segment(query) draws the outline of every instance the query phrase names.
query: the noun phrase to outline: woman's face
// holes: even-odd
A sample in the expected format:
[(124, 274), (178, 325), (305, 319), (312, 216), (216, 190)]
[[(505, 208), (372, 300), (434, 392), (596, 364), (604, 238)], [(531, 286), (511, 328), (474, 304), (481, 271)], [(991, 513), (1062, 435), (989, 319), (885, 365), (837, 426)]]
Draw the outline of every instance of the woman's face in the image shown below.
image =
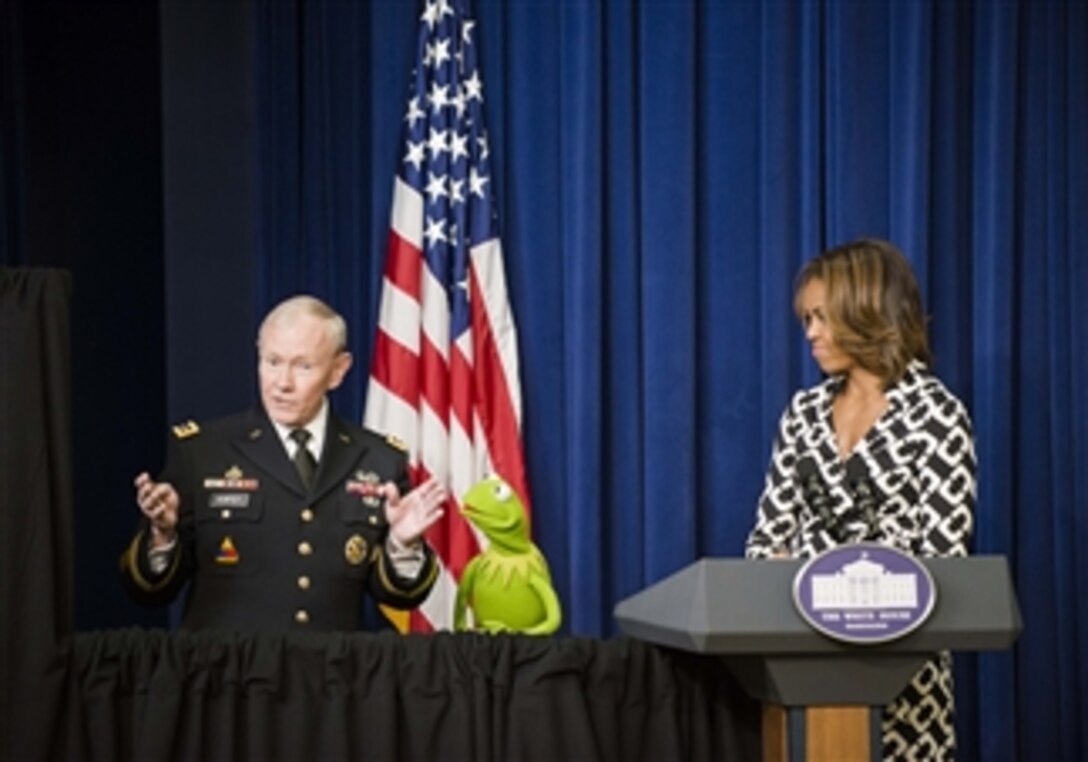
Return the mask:
[(834, 340), (828, 318), (826, 303), (826, 287), (822, 279), (812, 278), (802, 288), (799, 295), (800, 314), (806, 337), (812, 345), (812, 355), (825, 374), (832, 375), (841, 375), (852, 369), (856, 364), (853, 358), (839, 347)]

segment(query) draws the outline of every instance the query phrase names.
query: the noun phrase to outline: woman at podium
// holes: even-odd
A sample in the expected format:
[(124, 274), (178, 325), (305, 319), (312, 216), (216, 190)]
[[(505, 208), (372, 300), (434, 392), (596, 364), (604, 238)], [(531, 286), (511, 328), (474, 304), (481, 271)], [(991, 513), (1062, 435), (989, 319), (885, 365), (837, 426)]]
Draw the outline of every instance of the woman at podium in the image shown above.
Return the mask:
[[(964, 556), (971, 536), (976, 488), (976, 461), (971, 423), (964, 406), (932, 372), (920, 292), (908, 261), (891, 243), (878, 240), (859, 240), (826, 250), (803, 267), (796, 281), (794, 305), (825, 381), (795, 394), (782, 414), (753, 528), (746, 543), (747, 558), (807, 558), (838, 544), (862, 541), (882, 543), (919, 556)], [(944, 652), (925, 664), (898, 698), (884, 710), (882, 744), (885, 759), (950, 759), (954, 756), (953, 695), (950, 655)]]

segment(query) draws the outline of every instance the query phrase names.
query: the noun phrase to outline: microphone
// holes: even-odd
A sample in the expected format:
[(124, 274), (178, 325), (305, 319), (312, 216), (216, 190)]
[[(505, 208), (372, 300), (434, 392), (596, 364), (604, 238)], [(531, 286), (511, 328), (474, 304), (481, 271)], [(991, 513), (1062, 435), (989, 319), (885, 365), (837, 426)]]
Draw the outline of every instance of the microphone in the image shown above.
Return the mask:
[(866, 525), (867, 529), (863, 539), (869, 539), (876, 536), (878, 528), (877, 511), (879, 504), (879, 496), (877, 490), (870, 477), (863, 460), (857, 455), (848, 460), (846, 467), (847, 480), (857, 508), (862, 520)]
[(841, 541), (837, 518), (831, 508), (831, 503), (826, 484), (821, 477), (815, 460), (810, 456), (806, 456), (799, 461), (796, 468), (801, 485), (802, 494), (805, 501), (813, 510), (826, 530), (837, 541)]

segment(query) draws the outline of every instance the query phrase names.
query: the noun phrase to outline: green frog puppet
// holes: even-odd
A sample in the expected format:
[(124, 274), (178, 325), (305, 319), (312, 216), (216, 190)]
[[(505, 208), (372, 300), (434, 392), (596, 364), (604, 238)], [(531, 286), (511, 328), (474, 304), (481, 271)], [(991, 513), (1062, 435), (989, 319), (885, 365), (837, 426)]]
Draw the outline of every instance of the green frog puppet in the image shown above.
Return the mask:
[(487, 549), (470, 560), (463, 573), (458, 588), (454, 611), (454, 630), (466, 630), (466, 611), (471, 610), (474, 629), (490, 632), (514, 632), (535, 635), (546, 635), (556, 632), (561, 622), (561, 606), (551, 583), (550, 573), (544, 556), (530, 539), (527, 517), (524, 507), (514, 490), (498, 476), (492, 476), (478, 483), (467, 492), (462, 501), (462, 513), (490, 541)]

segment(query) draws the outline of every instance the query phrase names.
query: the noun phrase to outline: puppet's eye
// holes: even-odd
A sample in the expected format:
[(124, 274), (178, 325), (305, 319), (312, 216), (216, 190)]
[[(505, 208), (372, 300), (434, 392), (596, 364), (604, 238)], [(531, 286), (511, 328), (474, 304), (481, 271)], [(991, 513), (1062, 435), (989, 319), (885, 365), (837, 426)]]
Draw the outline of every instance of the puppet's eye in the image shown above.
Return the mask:
[(493, 489), (493, 495), (497, 500), (505, 502), (511, 497), (512, 492), (509, 486), (504, 482), (498, 482)]

